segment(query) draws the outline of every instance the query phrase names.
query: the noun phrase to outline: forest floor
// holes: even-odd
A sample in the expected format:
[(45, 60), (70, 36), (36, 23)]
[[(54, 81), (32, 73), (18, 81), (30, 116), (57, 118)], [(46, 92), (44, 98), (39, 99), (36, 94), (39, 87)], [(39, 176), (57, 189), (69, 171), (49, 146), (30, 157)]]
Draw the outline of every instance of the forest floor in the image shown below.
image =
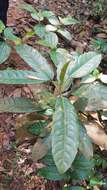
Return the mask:
[[(48, 182), (42, 178), (37, 176), (35, 171), (39, 167), (41, 167), (39, 163), (33, 163), (31, 157), (31, 147), (34, 142), (24, 141), (24, 136), (21, 143), (16, 148), (15, 144), (16, 135), (15, 130), (15, 126), (17, 114), (0, 114), (0, 190), (60, 190), (60, 187), (58, 183)], [(87, 1), (77, 0), (33, 0), (26, 0), (26, 2), (30, 2), (38, 9), (48, 9), (52, 11), (58, 15), (64, 16), (71, 15), (78, 19), (82, 21), (81, 26), (67, 27), (72, 34), (73, 43), (68, 47), (70, 51), (78, 51), (81, 53), (87, 50), (91, 50), (92, 48), (91, 43), (92, 39), (96, 37), (100, 37), (107, 40), (107, 19), (100, 20), (95, 19), (92, 12), (92, 7), (85, 2)], [(8, 15), (8, 26), (12, 26), (16, 32), (22, 35), (24, 31), (28, 28), (28, 21), (27, 23), (28, 16), (25, 12), (20, 9), (19, 6), (23, 0), (10, 0), (10, 5)], [(20, 96), (27, 97), (32, 97), (32, 90), (39, 88), (34, 85), (24, 85), (22, 86), (18, 85), (12, 86), (14, 85), (0, 85), (0, 98), (8, 96), (9, 97), (22, 97)], [(5, 65), (6, 66), (21, 69), (26, 68), (25, 63), (13, 52), (9, 60)], [(100, 28), (102, 32), (94, 33), (94, 28)], [(64, 47), (66, 47), (67, 45), (65, 41)], [(3, 66), (0, 68), (2, 69), (5, 67)]]

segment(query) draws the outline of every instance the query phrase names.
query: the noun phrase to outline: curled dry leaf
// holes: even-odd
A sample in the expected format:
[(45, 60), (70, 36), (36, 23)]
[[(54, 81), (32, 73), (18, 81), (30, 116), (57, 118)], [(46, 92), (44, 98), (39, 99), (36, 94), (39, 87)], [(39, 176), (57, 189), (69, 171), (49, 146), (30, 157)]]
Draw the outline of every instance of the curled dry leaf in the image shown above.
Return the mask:
[(48, 151), (48, 147), (47, 144), (44, 143), (42, 139), (38, 139), (36, 143), (34, 145), (32, 151), (32, 157), (34, 162), (36, 162), (41, 159), (46, 155)]
[(94, 122), (93, 123), (91, 122), (86, 122), (88, 123), (84, 123), (86, 124), (84, 125), (87, 131), (88, 136), (90, 137), (95, 144), (106, 150), (107, 150), (107, 135), (104, 131), (100, 126), (98, 123)]

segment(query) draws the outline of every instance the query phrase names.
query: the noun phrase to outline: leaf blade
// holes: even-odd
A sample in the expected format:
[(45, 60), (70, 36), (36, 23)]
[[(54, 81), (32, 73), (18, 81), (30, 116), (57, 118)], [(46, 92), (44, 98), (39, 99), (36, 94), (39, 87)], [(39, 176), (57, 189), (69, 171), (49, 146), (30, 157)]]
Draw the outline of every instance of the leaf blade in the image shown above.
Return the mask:
[[(70, 167), (77, 153), (78, 143), (79, 143), (78, 136), (79, 129), (78, 124), (77, 116), (73, 106), (69, 102), (66, 98), (58, 98), (56, 102), (55, 114), (54, 115), (52, 131), (52, 152), (54, 160), (59, 172), (62, 173), (66, 172)], [(72, 139), (73, 137), (73, 141)], [(72, 143), (72, 147), (71, 145)]]
[(98, 67), (101, 61), (101, 54), (97, 54), (96, 52), (87, 52), (89, 53), (85, 53), (79, 56), (77, 60), (77, 61), (74, 66), (71, 70), (69, 74), (74, 78), (80, 78), (89, 74), (96, 68)]
[(0, 98), (0, 113), (6, 112), (15, 113), (23, 113), (27, 112), (25, 113), (29, 112), (28, 113), (37, 111), (41, 111), (41, 108), (37, 105), (30, 99), (26, 98), (17, 98), (19, 97), (15, 98), (13, 97), (7, 98), (7, 97), (5, 98)]
[(11, 52), (11, 47), (4, 42), (0, 42), (0, 64), (4, 63), (8, 58)]
[(36, 72), (25, 70), (4, 70), (0, 71), (0, 84), (37, 84), (45, 82), (47, 82), (37, 77), (36, 76)]
[(49, 65), (47, 61), (37, 50), (32, 47), (28, 45), (24, 45), (26, 44), (18, 46), (17, 45), (16, 50), (17, 52), (24, 61), (31, 67), (32, 67), (33, 70), (37, 72), (39, 78), (41, 78), (45, 80), (48, 80), (53, 79), (54, 74), (52, 69), (50, 65)]

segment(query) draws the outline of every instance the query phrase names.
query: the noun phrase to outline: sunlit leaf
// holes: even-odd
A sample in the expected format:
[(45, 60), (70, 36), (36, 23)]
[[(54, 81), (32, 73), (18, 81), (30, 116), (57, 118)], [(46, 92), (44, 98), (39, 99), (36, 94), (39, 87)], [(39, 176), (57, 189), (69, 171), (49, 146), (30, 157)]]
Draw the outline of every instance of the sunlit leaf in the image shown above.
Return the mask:
[(107, 84), (107, 75), (106, 74), (102, 74), (102, 72), (99, 76), (99, 78), (101, 81), (102, 82), (106, 84)]
[(73, 68), (72, 66), (71, 69), (69, 72), (70, 75), (74, 78), (79, 78), (89, 74), (90, 73), (96, 68), (98, 67), (101, 61), (101, 54), (97, 54), (96, 52), (87, 52), (89, 53), (85, 53), (79, 56)]
[(48, 18), (49, 22), (53, 25), (58, 26), (60, 25), (59, 19), (54, 15)]
[(72, 17), (69, 16), (64, 18), (59, 17), (60, 22), (65, 25), (72, 25), (80, 23), (78, 20)]
[(57, 30), (57, 27), (52, 25), (48, 25), (50, 24), (46, 25), (46, 31), (49, 32), (53, 32)]
[(22, 44), (24, 45), (17, 46), (16, 49), (17, 52), (20, 56), (28, 65), (32, 67), (32, 69), (36, 71), (36, 77), (40, 78), (44, 80), (48, 80), (53, 79), (53, 75), (54, 75), (53, 71), (51, 67), (48, 63), (46, 59), (35, 49), (32, 47), (28, 45)]

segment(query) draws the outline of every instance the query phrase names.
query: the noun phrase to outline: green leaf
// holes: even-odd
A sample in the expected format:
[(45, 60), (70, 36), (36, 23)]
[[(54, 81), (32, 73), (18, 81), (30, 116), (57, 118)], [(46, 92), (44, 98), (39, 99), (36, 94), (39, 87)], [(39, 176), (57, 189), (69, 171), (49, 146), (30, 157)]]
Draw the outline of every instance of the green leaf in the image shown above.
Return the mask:
[(28, 65), (32, 67), (32, 69), (36, 71), (37, 72), (36, 75), (37, 77), (42, 79), (45, 80), (49, 80), (53, 79), (54, 74), (52, 69), (50, 65), (49, 65), (47, 61), (37, 50), (32, 47), (28, 45), (22, 44), (24, 45), (17, 46), (16, 49), (17, 52), (20, 56)]
[(52, 135), (52, 152), (54, 160), (59, 172), (62, 173), (66, 172), (71, 166), (72, 163), (76, 156), (79, 143), (79, 127), (78, 122), (77, 115), (73, 106), (69, 101), (68, 99), (64, 98), (58, 98), (56, 102), (54, 118), (53, 117)]
[(41, 83), (46, 82), (46, 81), (37, 77), (36, 76), (36, 72), (25, 70), (3, 70), (1, 71), (0, 72), (0, 84), (37, 84)]
[(44, 40), (39, 40), (38, 43), (39, 44), (49, 47), (53, 49), (56, 48), (56, 47), (58, 43), (58, 38), (56, 34), (52, 32), (48, 32), (44, 37)]
[(56, 67), (57, 65), (57, 56), (56, 49), (52, 49), (49, 54), (50, 54), (50, 57)]
[(44, 17), (48, 18), (55, 15), (54, 14), (52, 11), (50, 11), (44, 10), (46, 11), (42, 11), (43, 18)]
[(41, 12), (36, 12), (36, 11), (32, 13), (31, 12), (31, 17), (36, 20), (40, 22), (41, 20), (42, 22), (44, 18)]
[(62, 175), (60, 174), (55, 166), (48, 166), (50, 167), (46, 167), (39, 169), (37, 173), (38, 173), (38, 175), (43, 177), (49, 180), (53, 180), (54, 181), (66, 179), (67, 181), (69, 178), (69, 177), (66, 173)]
[(5, 28), (5, 27), (4, 23), (0, 20), (0, 33), (2, 33)]
[(80, 155), (78, 155), (73, 163), (73, 170), (71, 174), (71, 178), (73, 179), (80, 180), (88, 179), (92, 174), (94, 167), (94, 162), (91, 158), (91, 160), (87, 160), (84, 156)]
[(0, 111), (1, 113), (5, 112), (9, 112), (14, 113), (12, 112), (17, 113), (27, 113), (41, 111), (41, 108), (34, 102), (33, 101), (33, 100), (25, 98), (17, 98), (19, 97), (15, 98), (13, 97), (7, 98), (7, 97), (5, 98), (0, 98)]
[(48, 18), (49, 22), (53, 25), (58, 26), (60, 25), (59, 19), (54, 15)]
[[(68, 51), (64, 50), (66, 49), (58, 48), (56, 52), (56, 60), (57, 62), (55, 63), (59, 64), (57, 66), (57, 79), (60, 83), (60, 74), (62, 74), (63, 72), (64, 67), (66, 68), (65, 73), (64, 71), (63, 81), (61, 85), (61, 87), (62, 91), (66, 91), (70, 86), (72, 82), (72, 78), (69, 74), (69, 69), (70, 65), (73, 65), (73, 62), (72, 55), (69, 54)], [(65, 67), (66, 64), (67, 67)]]
[(53, 159), (51, 150), (49, 150), (47, 154), (46, 154), (44, 158), (41, 159), (41, 161), (44, 165), (49, 166), (55, 166), (56, 167)]
[(26, 3), (22, 3), (20, 7), (25, 10), (31, 13), (32, 13), (36, 11), (33, 7), (32, 5)]
[(60, 79), (61, 83), (63, 83), (66, 71), (69, 64), (70, 63), (65, 63), (67, 64), (64, 64), (61, 70), (60, 75)]
[(63, 63), (63, 67), (60, 63), (60, 65), (58, 65), (57, 70), (57, 74), (58, 82), (60, 86), (61, 90), (60, 88), (61, 92), (62, 92), (66, 91), (70, 86), (72, 83), (72, 78), (69, 77), (66, 73), (69, 66), (69, 62), (64, 64)]
[[(52, 50), (51, 49), (50, 56), (56, 67), (60, 67), (59, 69), (59, 71), (61, 67), (62, 68), (64, 64), (70, 61), (71, 57), (69, 53), (66, 49), (60, 48), (56, 48), (58, 49)], [(59, 76), (57, 72), (57, 77), (58, 78), (59, 78), (58, 75)]]
[(44, 126), (45, 128), (48, 124), (48, 122), (46, 121), (41, 121), (43, 120), (39, 121), (28, 127), (28, 131), (32, 134), (42, 136), (45, 132)]
[(65, 25), (72, 25), (80, 23), (78, 20), (72, 17), (68, 16), (69, 17), (63, 18), (59, 17), (60, 22)]
[(57, 30), (57, 27), (49, 24), (47, 25), (46, 26), (46, 31), (49, 32), (53, 32)]
[(34, 26), (34, 30), (36, 35), (37, 35), (41, 38), (43, 38), (45, 36), (46, 32), (45, 25), (41, 24), (36, 24), (38, 25)]
[(56, 31), (62, 35), (62, 36), (68, 40), (72, 40), (72, 34), (71, 36), (70, 32), (65, 29), (60, 29)]
[(9, 27), (7, 27), (4, 31), (4, 35), (6, 38), (7, 39), (12, 41), (15, 42), (16, 46), (17, 45), (21, 44), (21, 39), (15, 35), (13, 33), (13, 29)]
[(11, 52), (11, 49), (9, 45), (4, 42), (0, 42), (0, 64), (4, 63), (8, 58)]
[(96, 77), (91, 74), (84, 76), (81, 81), (81, 83), (91, 83), (95, 81), (96, 79)]
[(80, 125), (80, 138), (79, 149), (82, 154), (83, 154), (86, 159), (91, 159), (93, 156), (93, 146), (91, 140), (87, 134), (86, 129), (85, 130), (84, 125), (83, 127), (81, 123)]
[(85, 84), (81, 86), (80, 87), (80, 88), (76, 90), (73, 94), (73, 95), (78, 96), (81, 98), (82, 98), (82, 97), (87, 99), (87, 104), (85, 108), (85, 111), (95, 111), (105, 109), (107, 109), (107, 86), (104, 85), (100, 83), (96, 82), (95, 82), (91, 84)]
[(84, 112), (86, 107), (88, 103), (88, 101), (86, 97), (81, 97), (79, 98), (78, 98), (76, 102), (74, 102), (75, 109), (78, 111)]
[(102, 180), (101, 182), (101, 179), (93, 178), (91, 179), (90, 180), (90, 186), (92, 187), (97, 186), (101, 186), (105, 184)]
[(71, 69), (69, 72), (69, 76), (70, 75), (74, 78), (79, 78), (89, 74), (90, 73), (96, 68), (98, 67), (101, 61), (101, 57), (102, 58), (100, 54), (98, 54), (95, 52), (87, 52), (89, 53), (85, 53), (79, 56), (76, 63), (75, 64)]

